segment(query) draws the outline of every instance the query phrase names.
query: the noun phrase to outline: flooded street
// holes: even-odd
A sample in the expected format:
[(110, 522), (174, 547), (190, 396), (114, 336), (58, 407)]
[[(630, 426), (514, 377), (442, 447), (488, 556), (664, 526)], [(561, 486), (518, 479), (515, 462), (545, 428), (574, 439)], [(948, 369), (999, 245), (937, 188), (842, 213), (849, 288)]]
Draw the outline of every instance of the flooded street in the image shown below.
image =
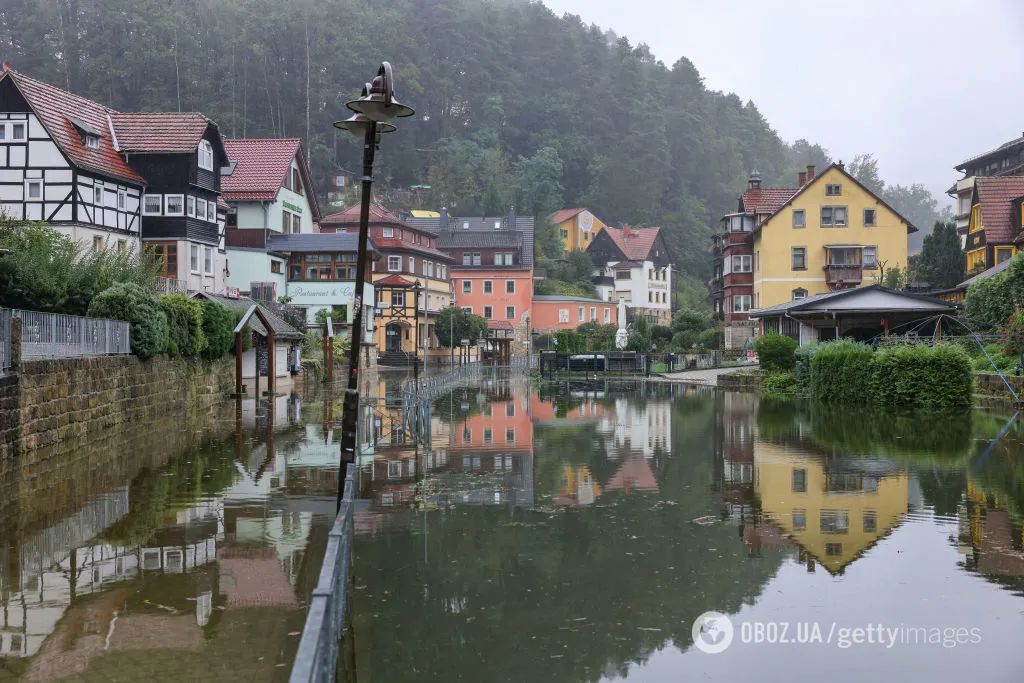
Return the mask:
[[(362, 462), (354, 564), (355, 681), (571, 681), (790, 680), (804, 670), (834, 681), (890, 680), (955, 681), (983, 667), (990, 680), (1019, 681), (1024, 672), (1017, 646), (1024, 634), (1022, 519), (1024, 454), (1018, 422), (994, 443), (1009, 418), (979, 412), (943, 422), (832, 411), (698, 387), (658, 384), (563, 383), (540, 388), (499, 382), (479, 389), (458, 389), (437, 401), (430, 450), (380, 440), (372, 461)], [(697, 650), (691, 630), (695, 619), (707, 610), (726, 614), (733, 630), (731, 644), (718, 655)]]

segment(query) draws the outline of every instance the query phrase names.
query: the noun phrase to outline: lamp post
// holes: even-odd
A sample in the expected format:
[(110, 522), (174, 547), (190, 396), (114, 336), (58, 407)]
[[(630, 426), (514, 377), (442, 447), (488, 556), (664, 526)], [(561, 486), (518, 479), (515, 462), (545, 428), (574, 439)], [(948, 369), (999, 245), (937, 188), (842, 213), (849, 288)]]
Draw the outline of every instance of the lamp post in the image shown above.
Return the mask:
[(422, 288), (418, 280), (416, 280), (412, 288), (414, 295), (414, 326), (415, 330), (413, 367), (414, 371), (414, 379), (417, 375), (418, 371), (418, 362), (416, 356), (418, 354), (421, 344), (421, 336), (418, 322), (420, 303), (420, 299)]
[(449, 315), (450, 327), (449, 343), (450, 349), (450, 370), (454, 370), (454, 330), (455, 298), (453, 293), (450, 298), (450, 306), (452, 310), (452, 314)]
[[(406, 117), (415, 114), (413, 109), (399, 103), (394, 95), (392, 66), (383, 61), (373, 82), (365, 85), (361, 97), (345, 104), (355, 115), (335, 123), (334, 127), (364, 137), (360, 219), (358, 241), (356, 283), (347, 390), (345, 395), (341, 447), (342, 464), (354, 462), (356, 453), (359, 397), (358, 384), (358, 362), (364, 327), (363, 316), (365, 293), (365, 273), (367, 265), (367, 240), (374, 156), (381, 134), (397, 130), (388, 122), (396, 117)], [(339, 510), (345, 478), (343, 471), (339, 477), (338, 506)]]

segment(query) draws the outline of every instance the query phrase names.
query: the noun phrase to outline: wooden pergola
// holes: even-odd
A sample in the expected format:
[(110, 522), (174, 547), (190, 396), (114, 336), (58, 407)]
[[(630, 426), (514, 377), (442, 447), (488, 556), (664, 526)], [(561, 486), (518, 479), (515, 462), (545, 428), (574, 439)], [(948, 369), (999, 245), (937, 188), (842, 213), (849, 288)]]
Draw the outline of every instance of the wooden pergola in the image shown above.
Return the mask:
[[(242, 367), (243, 345), (243, 332), (251, 317), (255, 315), (265, 328), (268, 348), (268, 395), (272, 397), (275, 393), (276, 365), (275, 332), (268, 318), (257, 304), (253, 304), (246, 312), (234, 329), (235, 339), (236, 380), (235, 385), (235, 394), (239, 397), (243, 395), (242, 386), (243, 372)], [(255, 372), (255, 385), (254, 394), (259, 397), (259, 359), (257, 353)]]

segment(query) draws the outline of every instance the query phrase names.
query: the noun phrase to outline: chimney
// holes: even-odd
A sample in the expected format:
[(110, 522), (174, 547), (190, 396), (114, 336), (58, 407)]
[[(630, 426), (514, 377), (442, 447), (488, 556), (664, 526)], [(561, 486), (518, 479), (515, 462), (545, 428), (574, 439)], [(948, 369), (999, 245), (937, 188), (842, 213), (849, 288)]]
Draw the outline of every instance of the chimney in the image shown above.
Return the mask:
[(445, 207), (441, 207), (439, 212), (440, 214), (438, 226), (439, 226), (439, 231), (448, 231), (450, 228), (448, 216), (447, 212)]
[(844, 169), (845, 171), (845, 165), (843, 161), (841, 159), (837, 164), (840, 169)]
[(802, 187), (806, 184), (807, 178), (807, 173), (804, 171), (800, 171), (798, 174), (798, 188)]
[(815, 176), (815, 171), (816, 167), (813, 165), (807, 165), (806, 179), (808, 183), (813, 180)]

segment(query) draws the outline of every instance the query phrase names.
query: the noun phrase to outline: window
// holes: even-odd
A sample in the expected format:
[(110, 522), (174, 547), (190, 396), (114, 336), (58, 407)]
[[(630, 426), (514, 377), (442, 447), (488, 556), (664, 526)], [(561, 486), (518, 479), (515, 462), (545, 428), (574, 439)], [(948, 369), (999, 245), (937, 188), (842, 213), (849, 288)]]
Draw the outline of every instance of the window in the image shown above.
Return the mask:
[(161, 215), (162, 211), (162, 195), (156, 195), (146, 194), (143, 198), (143, 215)]
[(473, 253), (472, 256), (472, 265), (477, 266), (481, 265), (481, 254), (479, 253)]
[(861, 265), (860, 255), (860, 248), (831, 248), (829, 251), (829, 265), (842, 266), (857, 266)]
[(515, 320), (516, 316), (515, 311), (515, 306), (506, 306), (505, 316), (507, 320)]
[(484, 443), (491, 443), (493, 440), (493, 430), (489, 428), (485, 428), (483, 432), (483, 437)]
[(271, 273), (282, 274), (282, 261), (271, 260)]
[(207, 200), (198, 198), (196, 200), (196, 217), (202, 220), (205, 220), (207, 209)]
[(792, 492), (797, 493), (806, 493), (807, 489), (807, 470), (800, 468), (794, 468), (792, 472)]
[(802, 288), (799, 288), (792, 290), (792, 300), (796, 300), (806, 298), (808, 294), (807, 290)]
[(123, 239), (119, 239), (117, 243), (117, 249), (119, 253), (124, 253), (127, 248), (127, 240)]
[(516, 290), (515, 287), (515, 280), (506, 280), (505, 285), (505, 290), (507, 294), (514, 294)]
[(631, 270), (617, 270), (615, 274), (615, 280), (631, 280)]
[(426, 262), (426, 276), (433, 278), (434, 276), (434, 262)]
[(823, 509), (820, 513), (820, 529), (822, 533), (833, 534), (847, 534), (849, 529), (848, 518), (848, 512), (845, 510), (831, 510)]
[(127, 193), (125, 189), (119, 189), (117, 193), (117, 208), (122, 210), (126, 208)]
[(463, 443), (470, 443), (472, 440), (472, 431), (469, 427), (464, 427), (462, 437)]
[(190, 269), (193, 274), (200, 274), (200, 260), (199, 245), (190, 245)]
[(291, 232), (291, 214), (287, 211), (282, 211), (282, 220), (281, 231), (286, 234)]
[(22, 122), (0, 122), (0, 141), (24, 141), (27, 139), (26, 132), (26, 124)]
[(299, 195), (303, 195), (303, 190), (301, 181), (301, 177), (298, 169), (294, 168), (292, 170), (292, 190)]
[(491, 306), (483, 306), (483, 317), (488, 320), (492, 319), (493, 315)]
[(590, 310), (590, 321), (593, 321), (592, 322), (597, 320), (597, 311), (596, 307), (591, 307)]
[(93, 189), (93, 203), (98, 206), (103, 206), (103, 189), (102, 185), (96, 184)]
[[(996, 263), (998, 265), (1012, 258), (1013, 254), (1013, 247), (997, 247), (995, 251)], [(867, 261), (865, 256), (865, 265)]]
[(511, 443), (515, 442), (515, 428), (506, 428), (505, 437), (506, 442)]
[(401, 256), (388, 256), (388, 272), (401, 272)]
[(93, 251), (98, 253), (103, 251), (103, 238), (97, 235), (93, 237), (92, 243)]
[(608, 325), (611, 321), (611, 309), (605, 307), (604, 312), (604, 323)]
[(41, 200), (43, 197), (43, 184), (42, 180), (27, 180), (25, 183), (25, 200)]
[(826, 184), (826, 196), (841, 196), (841, 184)]
[(462, 265), (466, 266), (471, 265), (471, 254), (467, 253), (463, 253), (462, 258)]
[(391, 227), (384, 227), (382, 230), (382, 236), (386, 238), (394, 238), (394, 229)]
[(863, 249), (863, 267), (866, 268), (873, 269), (877, 267), (877, 246), (865, 246)]
[(489, 280), (485, 280), (483, 283), (483, 294), (493, 294), (493, 281)]
[(826, 543), (825, 548), (826, 556), (833, 557), (838, 557), (842, 555), (842, 543)]
[(792, 515), (793, 529), (797, 531), (806, 529), (806, 509), (793, 509)]
[(585, 307), (581, 306), (578, 309), (578, 322), (582, 323), (585, 322)]
[(180, 195), (165, 195), (165, 215), (170, 216), (184, 216), (184, 196), (179, 194)]
[(161, 266), (160, 273), (161, 277), (172, 279), (178, 278), (177, 249), (177, 244), (173, 243), (155, 243), (151, 245), (153, 255), (157, 259)]
[(206, 140), (202, 140), (199, 145), (198, 150), (198, 164), (200, 168), (210, 171), (213, 171), (213, 153), (212, 144)]
[(465, 306), (461, 309), (465, 312), (469, 314), (473, 314), (473, 310), (471, 306)]
[(505, 413), (506, 417), (514, 417), (516, 413), (515, 408), (515, 402), (509, 402), (505, 404)]
[(847, 223), (847, 212), (846, 207), (821, 207), (821, 227), (845, 227)]
[(806, 259), (806, 247), (793, 247), (791, 250), (791, 270), (807, 270)]
[(558, 309), (558, 323), (569, 323), (569, 309)]
[(792, 228), (804, 228), (806, 224), (805, 210), (793, 210), (792, 215)]
[(561, 238), (564, 240), (568, 240), (569, 236), (569, 230), (565, 228), (561, 228), (560, 230)]
[(872, 227), (876, 226), (876, 217), (877, 213), (875, 209), (863, 209), (863, 223), (865, 227)]
[(462, 280), (462, 294), (472, 294), (472, 280)]
[(207, 246), (204, 250), (204, 274), (213, 276), (214, 272), (214, 268), (213, 249)]
[(733, 261), (733, 272), (738, 273), (748, 273), (752, 272), (752, 255), (736, 255), (732, 257)]
[(186, 209), (188, 217), (196, 217), (196, 199), (192, 196), (188, 196), (186, 203)]
[[(301, 216), (297, 214), (292, 214), (292, 226), (291, 233), (297, 234), (301, 232)], [(209, 207), (213, 210), (215, 205), (211, 202)], [(215, 215), (210, 219), (215, 221)]]
[(734, 295), (732, 298), (733, 308), (733, 312), (740, 313), (746, 312), (750, 309), (751, 299), (751, 295)]
[(84, 143), (87, 148), (94, 150), (99, 150), (99, 137), (91, 134), (86, 134), (84, 138)]
[(408, 272), (411, 273), (415, 273), (415, 257), (408, 257)]
[(877, 529), (877, 512), (866, 510), (863, 514), (863, 531), (866, 533), (874, 533)]

